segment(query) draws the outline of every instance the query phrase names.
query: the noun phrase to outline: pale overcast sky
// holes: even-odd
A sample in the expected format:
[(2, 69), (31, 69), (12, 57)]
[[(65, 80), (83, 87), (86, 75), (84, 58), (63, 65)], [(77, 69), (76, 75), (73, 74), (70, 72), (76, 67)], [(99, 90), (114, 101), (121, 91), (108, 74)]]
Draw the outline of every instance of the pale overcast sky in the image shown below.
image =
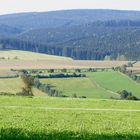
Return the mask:
[(0, 14), (14, 13), (21, 12), (25, 12), (38, 11), (36, 12), (43, 11), (61, 10), (63, 9), (114, 9), (131, 10), (140, 10), (140, 0), (0, 0)]

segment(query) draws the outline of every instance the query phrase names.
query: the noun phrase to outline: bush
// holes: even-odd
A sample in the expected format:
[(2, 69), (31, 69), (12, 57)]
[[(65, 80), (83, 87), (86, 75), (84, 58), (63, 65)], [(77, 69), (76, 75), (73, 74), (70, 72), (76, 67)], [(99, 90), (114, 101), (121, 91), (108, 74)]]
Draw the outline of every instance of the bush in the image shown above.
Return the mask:
[(125, 90), (117, 92), (120, 94), (120, 98), (122, 99), (126, 99), (128, 96), (132, 96), (132, 93)]
[(54, 73), (54, 69), (50, 69), (49, 68), (48, 73)]
[(127, 99), (128, 100), (138, 100), (138, 98), (134, 96), (130, 95), (132, 96), (128, 96)]
[(29, 74), (28, 73), (28, 71), (23, 69), (18, 71), (25, 75)]
[(60, 71), (66, 73), (67, 71), (67, 69), (63, 69)]
[(120, 98), (124, 100), (138, 100), (138, 98), (132, 95), (132, 93), (125, 90), (122, 91), (117, 93), (121, 94), (120, 95)]
[(75, 92), (72, 96), (72, 98), (77, 98), (77, 96)]
[(97, 72), (97, 69), (95, 68), (90, 68), (86, 71), (91, 72)]
[(88, 98), (85, 96), (79, 96), (79, 98)]
[(44, 84), (39, 81), (40, 80), (36, 78), (34, 81), (34, 86), (40, 90), (44, 92), (49, 96), (58, 97), (64, 97), (60, 94), (62, 93), (58, 91), (59, 90), (51, 89), (51, 86), (47, 84)]
[(37, 88), (39, 88), (41, 84), (39, 80), (40, 79), (35, 78), (34, 81), (34, 86)]
[(80, 73), (82, 71), (79, 69), (77, 69), (74, 71)]
[(17, 95), (29, 96), (33, 96), (32, 89), (32, 88), (34, 84), (34, 78), (30, 76), (25, 75), (21, 77), (22, 81), (23, 81), (25, 86), (22, 88), (22, 92), (18, 93)]
[(120, 68), (120, 72), (125, 73), (126, 73), (127, 69), (127, 65), (122, 65)]
[(1, 91), (0, 96), (15, 96), (15, 94), (10, 93), (6, 93), (2, 92)]
[(133, 67), (133, 64), (130, 62), (128, 62), (127, 67)]
[(33, 94), (31, 90), (30, 89), (22, 88), (22, 91), (15, 94), (18, 96), (33, 96)]

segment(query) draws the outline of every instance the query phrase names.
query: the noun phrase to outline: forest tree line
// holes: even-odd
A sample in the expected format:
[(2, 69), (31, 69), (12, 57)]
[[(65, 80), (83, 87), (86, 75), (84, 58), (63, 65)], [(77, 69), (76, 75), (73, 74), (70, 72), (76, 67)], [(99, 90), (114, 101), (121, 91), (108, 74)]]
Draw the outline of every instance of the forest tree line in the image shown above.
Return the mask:
[(30, 51), (49, 54), (52, 55), (65, 56), (70, 57), (74, 59), (87, 60), (140, 60), (140, 21), (121, 20), (123, 21), (115, 21), (97, 22), (91, 23), (84, 25), (68, 27), (63, 26), (58, 28), (52, 29), (42, 29), (32, 30), (27, 32), (20, 35), (12, 36), (0, 36), (0, 50), (9, 49), (13, 49)]

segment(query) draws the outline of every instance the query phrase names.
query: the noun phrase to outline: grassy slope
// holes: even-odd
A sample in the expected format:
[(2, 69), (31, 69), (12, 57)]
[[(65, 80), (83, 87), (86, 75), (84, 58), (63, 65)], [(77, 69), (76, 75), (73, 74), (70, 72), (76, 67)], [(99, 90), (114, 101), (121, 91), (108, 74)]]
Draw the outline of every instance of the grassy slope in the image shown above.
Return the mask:
[[(76, 140), (94, 140), (92, 139), (101, 140), (120, 140), (124, 139), (125, 140), (140, 139), (140, 126), (139, 128), (140, 121), (139, 116), (140, 112), (129, 112), (107, 111), (92, 111), (56, 110), (48, 110), (36, 108), (41, 106), (52, 107), (75, 107), (79, 108), (83, 107), (88, 108), (122, 108), (129, 109), (127, 108), (136, 109), (140, 109), (140, 102), (126, 101), (99, 100), (87, 99), (72, 99), (50, 98), (41, 98), (36, 97), (32, 98), (14, 97), (0, 97), (0, 132), (1, 140), (9, 140), (10, 138), (24, 140), (22, 139), (45, 140), (63, 140), (67, 139)], [(19, 106), (19, 108), (1, 108), (9, 105)], [(23, 106), (29, 106), (32, 108), (20, 108)]]
[[(0, 78), (0, 92), (13, 93), (14, 94), (21, 91), (21, 90), (24, 85), (21, 79), (19, 78)], [(38, 96), (36, 95), (38, 95), (42, 96), (46, 94), (34, 88), (33, 91), (34, 95)]]
[(6, 58), (10, 57), (8, 58), (12, 59), (16, 57), (18, 57), (18, 59), (23, 60), (72, 60), (71, 58), (67, 57), (63, 57), (51, 55), (44, 54), (31, 52), (27, 51), (12, 50), (7, 50), (9, 51), (0, 51), (0, 57), (4, 57)]
[(61, 78), (63, 79), (59, 78), (55, 78), (57, 79), (42, 79), (41, 81), (44, 83), (48, 83), (53, 86), (60, 91), (65, 95), (72, 96), (74, 94), (76, 94), (78, 96), (85, 96), (89, 98), (110, 98), (112, 96), (117, 97), (116, 94), (111, 93), (99, 87), (93, 82), (88, 78)]
[(111, 96), (114, 97), (118, 97), (118, 93), (117, 95), (115, 92), (123, 90), (126, 90), (132, 92), (133, 94), (134, 95), (140, 98), (140, 84), (137, 83), (132, 80), (126, 76), (118, 72), (110, 71), (108, 72), (101, 72), (87, 73), (87, 77), (85, 78), (74, 78), (62, 79), (56, 78), (58, 79), (44, 79), (42, 80), (43, 82), (51, 84), (51, 85), (55, 86), (56, 89), (63, 92), (63, 94), (71, 96), (72, 95), (75, 93), (79, 96), (85, 96), (95, 98), (110, 98)]
[[(64, 96), (65, 95), (71, 96), (76, 93), (79, 96), (85, 96), (89, 98), (99, 98), (106, 99), (112, 97), (110, 96), (117, 97), (118, 97), (118, 94), (114, 93), (116, 92), (124, 89), (132, 92), (135, 96), (140, 97), (140, 85), (137, 83), (136, 83), (130, 79), (126, 76), (121, 74), (121, 73), (111, 71), (109, 72), (103, 72), (87, 73), (87, 77), (85, 78), (67, 78), (45, 79), (41, 79), (42, 82), (51, 84), (56, 89), (63, 92)], [(21, 85), (23, 85), (22, 81), (18, 78), (0, 78), (0, 92), (5, 92), (16, 93), (20, 91), (23, 86)], [(46, 95), (40, 91), (36, 89), (34, 89), (34, 94), (37, 95)]]
[(97, 82), (100, 86), (107, 90), (110, 90), (115, 92), (123, 90), (126, 90), (133, 93), (133, 95), (134, 95), (140, 98), (140, 84), (137, 83), (132, 80), (126, 76), (118, 72), (113, 72), (113, 71), (111, 72), (102, 72), (90, 73), (88, 74), (90, 78), (91, 78)]

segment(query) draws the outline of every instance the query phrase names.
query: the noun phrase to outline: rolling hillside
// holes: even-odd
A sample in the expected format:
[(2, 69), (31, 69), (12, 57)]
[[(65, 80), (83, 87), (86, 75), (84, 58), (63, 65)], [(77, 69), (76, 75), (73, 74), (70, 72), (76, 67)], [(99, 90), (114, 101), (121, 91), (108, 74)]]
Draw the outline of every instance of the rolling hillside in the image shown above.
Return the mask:
[(20, 28), (24, 30), (34, 29), (41, 28), (50, 28), (59, 27), (64, 25), (68, 26), (73, 25), (78, 25), (92, 22), (99, 21), (118, 20), (127, 20), (125, 19), (134, 20), (140, 20), (139, 13), (140, 15), (140, 12), (138, 11), (130, 11), (112, 10), (103, 10), (99, 9), (95, 10), (86, 9), (84, 10), (65, 10), (59, 11), (45, 12), (39, 13), (35, 12), (31, 13), (26, 13), (12, 14), (0, 16), (0, 24), (5, 24), (9, 26), (14, 27)]
[[(78, 97), (82, 97), (100, 99), (108, 99), (112, 98), (119, 99), (120, 95), (116, 92), (125, 90), (132, 93), (132, 94), (138, 98), (140, 98), (140, 92), (139, 94), (140, 88), (140, 84), (134, 81), (125, 75), (119, 72), (109, 70), (109, 71), (86, 72), (84, 72), (80, 73), (86, 75), (86, 77), (60, 78), (41, 78), (39, 79), (42, 84), (46, 84), (58, 91), (63, 95), (70, 97), (72, 97), (75, 95)], [(14, 94), (21, 91), (24, 85), (21, 79), (20, 78), (12, 77), (7, 78), (5, 72), (5, 77), (2, 76), (3, 71), (0, 71), (0, 93), (4, 92), (5, 93), (12, 93)], [(34, 88), (34, 95), (42, 96), (43, 95), (48, 95), (45, 93), (41, 92), (41, 91)], [(46, 76), (51, 74), (52, 75), (58, 74), (56, 73), (48, 73), (48, 72), (44, 70), (44, 73), (42, 69), (42, 75)], [(8, 75), (7, 76), (9, 75), (10, 71), (7, 71)], [(37, 76), (39, 74), (33, 73)], [(31, 71), (33, 70), (28, 70)], [(60, 71), (62, 70), (57, 70)]]
[(53, 55), (66, 56), (70, 57), (74, 59), (91, 60), (102, 60), (106, 59), (121, 60), (140, 60), (140, 55), (139, 57), (140, 49), (140, 11), (130, 11), (108, 10), (102, 10), (70, 10), (58, 11), (39, 13), (25, 13), (6, 15), (0, 16), (0, 43), (1, 49), (9, 49), (26, 50), (35, 52), (39, 52)]

